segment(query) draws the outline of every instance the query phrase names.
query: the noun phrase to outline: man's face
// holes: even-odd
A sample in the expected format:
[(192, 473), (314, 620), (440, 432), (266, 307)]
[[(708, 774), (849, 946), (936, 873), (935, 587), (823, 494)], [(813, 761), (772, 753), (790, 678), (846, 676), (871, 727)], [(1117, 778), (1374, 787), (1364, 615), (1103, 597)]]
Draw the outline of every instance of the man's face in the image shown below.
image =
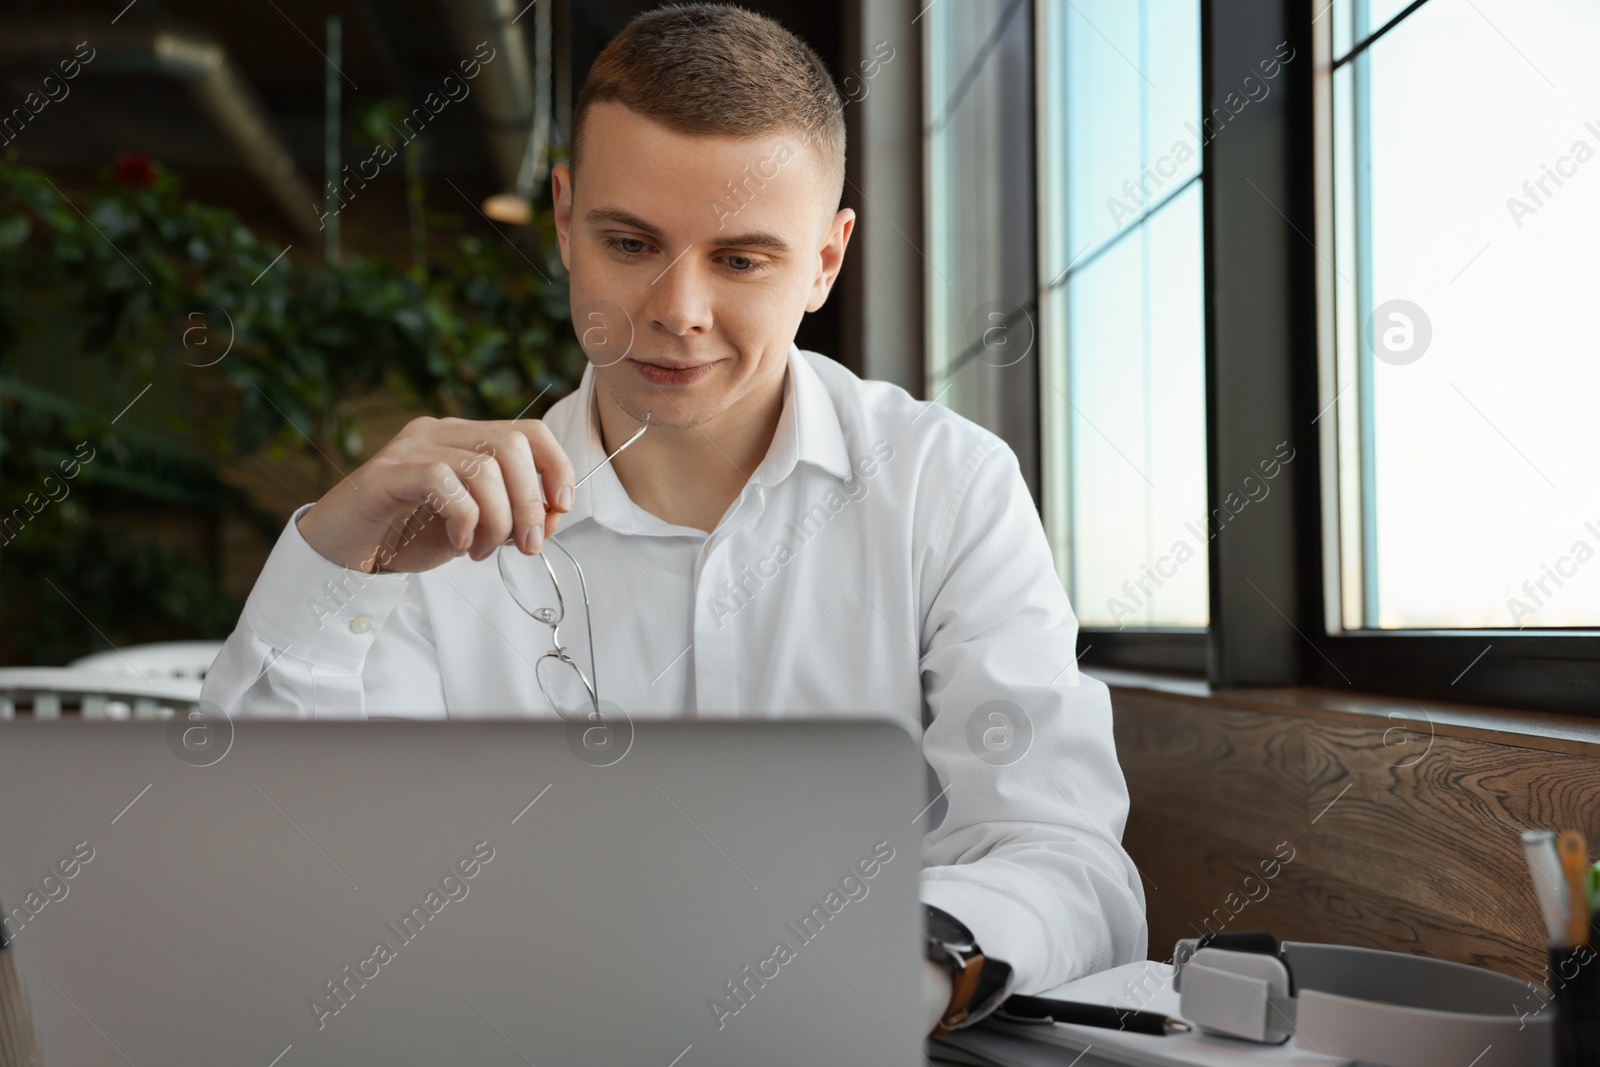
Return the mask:
[(789, 132), (738, 138), (680, 134), (611, 102), (592, 107), (585, 120), (583, 175), (578, 183), (564, 164), (554, 168), (556, 222), (563, 261), (569, 271), (574, 327), (610, 398), (634, 419), (649, 411), (653, 425), (702, 426), (780, 382), (802, 314), (822, 306), (839, 268), (855, 217), (848, 209), (835, 214), (816, 151)]

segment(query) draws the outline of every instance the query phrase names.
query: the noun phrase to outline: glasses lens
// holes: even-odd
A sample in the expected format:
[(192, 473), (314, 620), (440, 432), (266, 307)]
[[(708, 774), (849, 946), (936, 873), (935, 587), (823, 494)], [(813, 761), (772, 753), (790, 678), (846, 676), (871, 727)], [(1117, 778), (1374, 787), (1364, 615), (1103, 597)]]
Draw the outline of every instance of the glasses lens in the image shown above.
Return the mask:
[(580, 671), (572, 661), (553, 655), (545, 655), (536, 663), (536, 674), (541, 691), (554, 709), (565, 718), (581, 718), (594, 715), (596, 711), (595, 701)]
[(498, 564), (505, 587), (516, 603), (538, 621), (550, 625), (558, 625), (563, 621), (564, 607), (561, 592), (552, 573), (552, 562), (545, 553), (527, 557), (508, 544), (497, 551)]

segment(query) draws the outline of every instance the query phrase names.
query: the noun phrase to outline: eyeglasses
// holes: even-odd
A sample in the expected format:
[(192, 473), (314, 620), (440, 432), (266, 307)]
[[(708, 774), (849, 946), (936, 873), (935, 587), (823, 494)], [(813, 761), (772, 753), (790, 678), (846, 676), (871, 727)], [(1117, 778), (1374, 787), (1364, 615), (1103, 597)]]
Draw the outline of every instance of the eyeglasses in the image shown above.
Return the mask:
[[(559, 713), (576, 711), (586, 699), (592, 709), (594, 721), (603, 724), (597, 688), (592, 619), (585, 575), (576, 558), (552, 536), (545, 544), (558, 548), (571, 564), (577, 576), (583, 604), (590, 660), (589, 674), (585, 674), (561, 642), (559, 627), (565, 619), (565, 600), (560, 583), (546, 553), (537, 554), (544, 571), (534, 567), (508, 568), (507, 548), (514, 544), (509, 538), (497, 551), (497, 564), (504, 586), (516, 604), (537, 621), (550, 627), (552, 646), (535, 665), (536, 680), (543, 696)], [(644, 434), (651, 421), (647, 411), (640, 428), (573, 485), (574, 491)], [(513, 553), (509, 560), (517, 562), (519, 557)]]

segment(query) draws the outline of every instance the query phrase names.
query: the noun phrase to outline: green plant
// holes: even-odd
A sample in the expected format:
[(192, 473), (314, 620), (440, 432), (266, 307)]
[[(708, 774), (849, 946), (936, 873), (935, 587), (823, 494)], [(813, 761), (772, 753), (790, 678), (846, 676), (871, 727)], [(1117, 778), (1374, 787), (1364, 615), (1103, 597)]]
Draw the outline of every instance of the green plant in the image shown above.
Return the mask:
[[(363, 454), (356, 417), (361, 401), (385, 393), (402, 407), (472, 418), (534, 417), (571, 388), (584, 364), (570, 326), (565, 278), (547, 263), (548, 280), (508, 242), (459, 235), (408, 269), (354, 255), (336, 263), (305, 262), (261, 241), (231, 213), (187, 198), (177, 175), (137, 158), (72, 200), (44, 173), (0, 162), (0, 400), (0, 515), (19, 505), (56, 458), (87, 438), (102, 454), (71, 498), (42, 513), (25, 534), (0, 548), (6, 568), (0, 609), (16, 648), (37, 662), (57, 661), (83, 641), (81, 619), (51, 602), (67, 595), (92, 619), (117, 619), (113, 641), (221, 635), (238, 615), (199, 566), (174, 550), (131, 539), (95, 521), (110, 501), (144, 500), (150, 506), (237, 512), (271, 532), (273, 522), (217, 477), (219, 461), (269, 448), (314, 456), (324, 489)], [(163, 435), (111, 424), (118, 407), (151, 381), (192, 385), (224, 381), (236, 402), (170, 402)], [(197, 320), (213, 340), (201, 349), (188, 347)], [(537, 220), (542, 231), (550, 228), (548, 205)]]
[(42, 172), (0, 165), (0, 365), (27, 329), (31, 309), (63, 302), (79, 315), (78, 352), (106, 355), (118, 365), (153, 371), (159, 354), (172, 353), (191, 316), (204, 315), (213, 331), (230, 322), (232, 348), (215, 369), (239, 389), (242, 411), (225, 419), (231, 452), (252, 452), (271, 439), (348, 467), (359, 451), (352, 412), (355, 402), (383, 389), (429, 412), (482, 418), (514, 415), (549, 386), (548, 403), (572, 385), (583, 363), (569, 324), (565, 278), (544, 279), (512, 246), (461, 236), (418, 277), (384, 261), (352, 256), (334, 264), (303, 263), (259, 242), (231, 213), (187, 199), (175, 174), (154, 166), (146, 188), (104, 181), (88, 204), (73, 206)]

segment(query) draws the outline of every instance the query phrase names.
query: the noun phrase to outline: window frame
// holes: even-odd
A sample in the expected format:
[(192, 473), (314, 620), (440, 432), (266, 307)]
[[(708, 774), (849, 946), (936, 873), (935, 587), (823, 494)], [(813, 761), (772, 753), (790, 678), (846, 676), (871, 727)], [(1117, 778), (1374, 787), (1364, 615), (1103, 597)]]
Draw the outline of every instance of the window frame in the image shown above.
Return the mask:
[[(1329, 0), (1279, 0), (1276, 27), (1251, 0), (1202, 0), (1202, 105), (1208, 111), (1228, 89), (1219, 42), (1263, 40), (1279, 31), (1305, 60), (1284, 65), (1282, 114), (1257, 123), (1251, 135), (1259, 165), (1282, 169), (1287, 195), (1273, 205), (1283, 217), (1253, 241), (1231, 239), (1265, 217), (1251, 204), (1220, 189), (1252, 148), (1224, 137), (1205, 143), (1200, 176), (1205, 191), (1206, 419), (1209, 501), (1226, 494), (1229, 465), (1249, 455), (1226, 424), (1232, 411), (1264, 403), (1288, 430), (1299, 457), (1290, 489), (1292, 506), (1254, 540), (1260, 560), (1249, 561), (1251, 545), (1211, 542), (1211, 626), (1205, 633), (1083, 629), (1077, 643), (1083, 664), (1194, 672), (1202, 661), (1211, 686), (1310, 685), (1341, 691), (1565, 713), (1596, 713), (1600, 704), (1600, 627), (1527, 633), (1514, 630), (1339, 630), (1338, 601), (1338, 486), (1326, 468), (1337, 447), (1334, 420), (1317, 418), (1333, 400), (1333, 270), (1318, 251), (1333, 241), (1333, 19), (1317, 19)], [(1274, 251), (1288, 264), (1280, 294), (1291, 312), (1268, 343), (1281, 345), (1276, 359), (1244, 349), (1225, 319), (1239, 310), (1237, 295), (1254, 257)], [(1417, 0), (1353, 46), (1350, 57), (1369, 46), (1428, 2)], [(1252, 590), (1240, 580), (1251, 567), (1278, 576)], [(1269, 375), (1269, 385), (1252, 380), (1255, 373)]]
[[(1208, 545), (1210, 626), (1203, 631), (1172, 628), (1080, 628), (1077, 652), (1082, 665), (1202, 675), (1215, 687), (1312, 685), (1355, 695), (1386, 695), (1574, 714), (1600, 714), (1600, 627), (1530, 633), (1511, 630), (1340, 630), (1339, 605), (1338, 539), (1337, 482), (1326, 469), (1337, 448), (1335, 420), (1319, 418), (1333, 399), (1333, 271), (1318, 250), (1330, 248), (1333, 235), (1332, 19), (1329, 0), (1201, 0), (1201, 114), (1209, 114), (1252, 62), (1286, 40), (1296, 51), (1275, 81), (1270, 104), (1253, 105), (1201, 148), (1207, 500), (1214, 507), (1270, 441), (1288, 441), (1297, 452), (1275, 483), (1287, 506), (1243, 513)], [(1036, 220), (1047, 221), (1040, 162), (1047, 83), (1039, 6), (1052, 0), (1034, 0), (1030, 29), (1034, 35), (1035, 123), (1025, 156), (1033, 161)], [(1032, 381), (1041, 419), (1030, 444), (1035, 470), (1045, 470), (1043, 396)], [(1362, 50), (1430, 1), (1415, 0), (1358, 43)], [(1043, 236), (1034, 242), (1035, 276), (1042, 279)], [(1044, 499), (1041, 477), (1040, 511), (1048, 516), (1061, 502)]]
[[(925, 4), (918, 18), (922, 51), (923, 89), (920, 139), (923, 169), (923, 213), (927, 255), (922, 276), (926, 344), (923, 349), (922, 396), (939, 401), (954, 385), (959, 374), (977, 357), (982, 345), (952, 346), (947, 335), (948, 283), (932, 265), (939, 255), (941, 216), (948, 207), (947, 176), (936, 172), (938, 154), (942, 149), (937, 143), (989, 63), (996, 62), (1007, 34), (1017, 25), (1026, 43), (1026, 89), (1020, 94), (1029, 112), (1017, 124), (1027, 135), (1001, 143), (999, 153), (989, 161), (987, 176), (1000, 186), (1002, 169), (1036, 178), (1039, 168), (1036, 137), (1039, 75), (1037, 64), (1037, 0), (995, 0), (996, 22), (962, 70), (937, 72), (937, 19), (948, 13)], [(1042, 438), (1039, 363), (1037, 358), (1017, 364), (1021, 373), (1005, 375), (992, 391), (1003, 414), (1003, 426), (991, 426), (1015, 451), (1024, 480), (1037, 501), (1041, 499), (1040, 468)], [(1000, 272), (1009, 270), (1026, 280), (1005, 298), (1010, 305), (1003, 322), (1008, 328), (1025, 319), (1037, 321), (1038, 271), (1037, 241), (1007, 256)], [(1013, 213), (1027, 221), (1016, 229), (1036, 235), (1039, 224), (1039, 191), (1036, 180), (1027, 180), (1025, 201), (1012, 201)]]
[[(1066, 222), (1048, 207), (1052, 202), (1046, 188), (1042, 147), (1047, 137), (1045, 125), (1054, 109), (1043, 98), (1050, 88), (1045, 72), (1050, 58), (1050, 44), (1038, 30), (1050, 22), (1045, 7), (1060, 0), (1034, 0), (1032, 20), (1035, 81), (1033, 130), (1036, 219), (1041, 228), (1034, 250), (1039, 290), (1026, 310), (1036, 317), (1038, 344), (1038, 374), (1042, 381), (1045, 333), (1042, 307), (1046, 294), (1065, 287), (1070, 279), (1125, 240), (1135, 240), (1140, 228), (1196, 183), (1205, 184), (1204, 151), (1198, 171), (1141, 208), (1137, 222), (1075, 257), (1066, 269), (1047, 279), (1046, 261), (1048, 240), (1041, 227)], [(1199, 675), (1206, 673), (1208, 633), (1205, 627), (1147, 626), (1108, 627), (1080, 625), (1076, 653), (1080, 664)], [(1042, 385), (1038, 389), (1040, 408), (1035, 444), (1038, 479), (1037, 497), (1045, 522), (1071, 523), (1071, 499), (1054, 499), (1051, 494), (1053, 464), (1066, 461), (1066, 456), (1054, 461), (1047, 453), (1049, 406), (1055, 401)], [(1067, 488), (1060, 496), (1070, 497), (1070, 474), (1063, 480)]]
[[(1337, 424), (1330, 418), (1320, 426), (1315, 443), (1319, 456), (1318, 543), (1302, 576), (1302, 586), (1314, 595), (1316, 613), (1307, 622), (1319, 636), (1307, 668), (1308, 681), (1324, 687), (1571, 714), (1600, 714), (1600, 627), (1541, 630), (1531, 633), (1509, 629), (1343, 629), (1341, 612), (1338, 473), (1333, 466), (1338, 447)], [(1314, 56), (1311, 120), (1292, 132), (1285, 150), (1311, 153), (1317, 194), (1312, 216), (1299, 222), (1317, 237), (1317, 247), (1332, 249), (1334, 238), (1334, 70), (1354, 60), (1431, 0), (1413, 0), (1382, 25), (1364, 34), (1344, 55), (1335, 57), (1331, 14), (1325, 24), (1305, 24), (1306, 46)], [(1308, 248), (1315, 261), (1315, 356), (1319, 375), (1318, 412), (1334, 402), (1335, 270)], [(1328, 0), (1305, 0), (1320, 7)], [(1292, 6), (1303, 7), (1297, 0), (1283, 0)]]

